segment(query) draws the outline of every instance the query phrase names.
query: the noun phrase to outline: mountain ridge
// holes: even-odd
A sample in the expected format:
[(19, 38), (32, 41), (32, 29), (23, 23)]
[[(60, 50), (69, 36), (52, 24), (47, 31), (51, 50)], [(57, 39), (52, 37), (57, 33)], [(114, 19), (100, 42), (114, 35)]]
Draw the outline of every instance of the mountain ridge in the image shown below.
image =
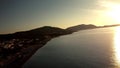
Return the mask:
[(20, 39), (27, 38), (29, 39), (34, 38), (39, 38), (44, 39), (44, 35), (45, 37), (46, 35), (54, 37), (67, 34), (70, 34), (77, 31), (82, 30), (91, 29), (98, 28), (111, 27), (116, 26), (120, 26), (120, 24), (110, 25), (101, 26), (97, 26), (92, 24), (79, 24), (81, 25), (72, 26), (65, 29), (59, 28), (59, 27), (45, 26), (33, 29), (25, 31), (21, 31), (9, 34), (0, 34), (0, 41), (2, 39), (6, 40), (9, 39), (7, 40), (11, 39), (22, 38)]

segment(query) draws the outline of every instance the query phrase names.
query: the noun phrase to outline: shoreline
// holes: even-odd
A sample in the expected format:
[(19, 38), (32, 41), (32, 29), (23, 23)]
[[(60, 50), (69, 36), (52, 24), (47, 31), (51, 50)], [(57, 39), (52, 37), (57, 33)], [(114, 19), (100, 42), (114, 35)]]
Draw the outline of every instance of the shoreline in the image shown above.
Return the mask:
[[(53, 39), (53, 38), (46, 39), (42, 41), (41, 43), (37, 43), (38, 44), (30, 45), (29, 47), (26, 47), (27, 48), (21, 49), (20, 52), (17, 53), (17, 54), (12, 55), (12, 58), (7, 59), (0, 62), (0, 68), (22, 68), (24, 64), (37, 52), (38, 49), (40, 49), (41, 47), (45, 46), (46, 43), (49, 42), (51, 39)], [(23, 54), (21, 55), (21, 54)], [(22, 55), (24, 55), (22, 56)]]
[[(27, 45), (28, 47), (22, 49), (18, 52), (15, 54), (9, 56), (13, 56), (12, 57), (5, 59), (2, 60), (4, 61), (0, 61), (0, 68), (23, 68), (23, 65), (34, 55), (37, 51), (37, 50), (46, 45), (46, 43), (55, 38), (56, 38), (60, 36), (67, 35), (71, 34), (75, 32), (79, 32), (78, 31), (74, 31), (74, 32), (68, 34), (63, 34), (61, 35), (48, 38), (45, 39), (32, 45)], [(85, 29), (88, 30), (92, 30), (90, 29)], [(96, 29), (98, 28), (93, 28)], [(105, 28), (107, 28), (106, 26)], [(82, 30), (78, 30), (80, 31)], [(103, 27), (102, 26), (102, 28), (103, 28)]]
[[(15, 63), (14, 62), (8, 65), (8, 67), (11, 67), (11, 68), (23, 68), (23, 66), (37, 52), (37, 50), (44, 46), (44, 45), (41, 44), (33, 45), (33, 46), (27, 48), (28, 51), (30, 49), (31, 51), (25, 55), (22, 59), (18, 60), (17, 62), (15, 61)], [(31, 49), (32, 49), (32, 50)], [(15, 66), (16, 65), (16, 66)]]

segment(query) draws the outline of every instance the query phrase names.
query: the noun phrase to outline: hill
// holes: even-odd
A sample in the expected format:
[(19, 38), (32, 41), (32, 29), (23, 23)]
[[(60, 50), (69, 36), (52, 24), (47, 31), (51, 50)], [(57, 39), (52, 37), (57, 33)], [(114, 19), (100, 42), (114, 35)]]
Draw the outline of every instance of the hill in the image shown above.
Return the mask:
[(4, 40), (3, 39), (5, 40), (14, 39), (31, 39), (38, 38), (43, 39), (46, 37), (44, 36), (49, 36), (54, 37), (62, 35), (71, 33), (71, 32), (64, 29), (59, 28), (55, 27), (46, 26), (42, 27), (34, 29), (28, 31), (24, 31), (18, 32), (12, 34), (8, 34), (0, 35), (0, 39)]
[(90, 29), (97, 28), (97, 26), (90, 24), (88, 25), (83, 24), (79, 25), (70, 27), (69, 26), (66, 30), (74, 32), (81, 30)]

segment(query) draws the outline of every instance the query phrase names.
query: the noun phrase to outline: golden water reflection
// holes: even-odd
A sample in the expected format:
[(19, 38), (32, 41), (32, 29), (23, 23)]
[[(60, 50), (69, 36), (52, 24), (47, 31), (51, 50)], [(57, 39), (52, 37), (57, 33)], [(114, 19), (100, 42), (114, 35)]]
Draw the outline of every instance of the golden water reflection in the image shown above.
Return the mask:
[(114, 41), (114, 45), (115, 55), (115, 59), (116, 63), (120, 68), (120, 27), (117, 27), (115, 30)]

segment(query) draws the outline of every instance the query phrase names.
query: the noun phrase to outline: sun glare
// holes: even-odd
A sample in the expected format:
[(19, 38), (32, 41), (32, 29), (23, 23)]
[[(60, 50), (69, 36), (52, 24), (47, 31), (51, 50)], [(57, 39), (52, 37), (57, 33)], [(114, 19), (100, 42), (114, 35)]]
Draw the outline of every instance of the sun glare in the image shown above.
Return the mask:
[(119, 42), (120, 38), (120, 27), (118, 27), (115, 32), (114, 42), (115, 46), (114, 44), (115, 51), (115, 55), (116, 59), (118, 65), (120, 66), (120, 40)]
[(116, 3), (108, 2), (103, 2), (102, 5), (103, 3), (102, 7), (103, 6), (107, 9), (105, 13), (106, 16), (111, 19), (115, 21), (114, 22), (120, 23), (120, 3)]

